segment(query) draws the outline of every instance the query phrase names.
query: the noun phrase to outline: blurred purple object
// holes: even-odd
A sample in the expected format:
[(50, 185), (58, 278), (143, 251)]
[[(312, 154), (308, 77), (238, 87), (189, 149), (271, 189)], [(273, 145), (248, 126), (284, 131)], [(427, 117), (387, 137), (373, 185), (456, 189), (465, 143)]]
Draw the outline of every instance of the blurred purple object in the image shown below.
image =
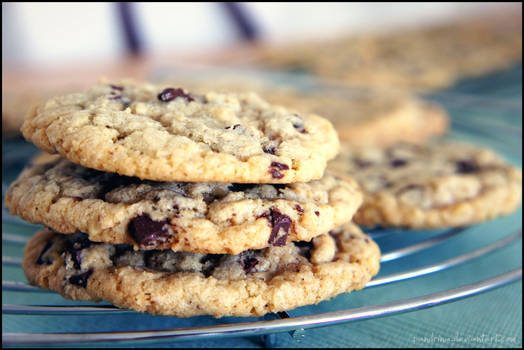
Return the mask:
[(220, 3), (231, 17), (240, 34), (244, 40), (252, 42), (257, 40), (259, 36), (259, 31), (254, 21), (250, 17), (245, 9), (241, 3), (235, 2), (224, 2)]

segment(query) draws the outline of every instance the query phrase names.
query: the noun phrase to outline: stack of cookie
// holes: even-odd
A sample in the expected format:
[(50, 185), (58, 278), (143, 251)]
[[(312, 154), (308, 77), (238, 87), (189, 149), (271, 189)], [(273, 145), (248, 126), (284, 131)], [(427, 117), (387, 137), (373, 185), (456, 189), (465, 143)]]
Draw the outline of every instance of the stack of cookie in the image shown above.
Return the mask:
[(22, 128), (24, 136), (47, 153), (35, 158), (7, 191), (6, 202), (11, 212), (29, 221), (48, 226), (33, 237), (26, 246), (23, 267), (29, 281), (38, 286), (57, 291), (67, 298), (92, 301), (106, 300), (117, 306), (143, 312), (184, 317), (203, 314), (216, 316), (257, 316), (319, 302), (344, 292), (362, 288), (378, 272), (380, 255), (377, 245), (350, 222), (362, 201), (362, 194), (354, 180), (337, 178), (325, 172), (327, 161), (337, 154), (339, 146), (337, 135), (330, 122), (315, 115), (303, 115), (269, 104), (254, 94), (213, 93), (197, 94), (178, 88), (125, 81), (117, 83), (103, 81), (85, 92), (55, 97), (30, 112)]

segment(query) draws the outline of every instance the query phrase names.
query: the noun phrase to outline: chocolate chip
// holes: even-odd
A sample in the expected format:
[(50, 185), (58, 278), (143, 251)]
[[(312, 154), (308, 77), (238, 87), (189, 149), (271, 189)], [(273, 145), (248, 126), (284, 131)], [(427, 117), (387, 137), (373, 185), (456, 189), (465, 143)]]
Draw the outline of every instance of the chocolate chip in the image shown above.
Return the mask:
[(246, 256), (242, 256), (240, 260), (240, 265), (241, 263), (243, 270), (246, 272), (244, 273), (249, 273), (256, 272), (255, 266), (259, 263), (259, 260), (257, 258), (253, 257)]
[(105, 173), (101, 171), (88, 168), (82, 168), (83, 171), (79, 172), (78, 174), (82, 180), (90, 182), (98, 182), (97, 178), (101, 178), (105, 177)]
[(182, 97), (186, 99), (188, 103), (189, 102), (194, 101), (194, 98), (184, 92), (183, 89), (177, 88), (166, 88), (159, 94), (158, 95), (158, 99), (163, 102), (168, 102), (173, 100), (178, 97)]
[(284, 189), (285, 189), (287, 185), (283, 184), (272, 184), (272, 185), (277, 191), (278, 192), (279, 192)]
[(272, 162), (271, 165), (271, 167), (273, 167), (277, 168), (281, 170), (288, 170), (289, 168), (289, 166), (285, 164), (277, 162)]
[(69, 283), (85, 288), (86, 288), (88, 280), (88, 279), (93, 272), (92, 270), (87, 271), (87, 272), (76, 275), (71, 276), (69, 279)]
[[(292, 223), (292, 219), (288, 216), (282, 213), (277, 209), (272, 208), (270, 211), (263, 214), (259, 217), (265, 217), (269, 222), (272, 229), (268, 242), (274, 246), (282, 246), (286, 244), (286, 242), (290, 227)], [(278, 238), (281, 229), (285, 233)]]
[(407, 161), (402, 159), (395, 159), (391, 162), (391, 166), (394, 167), (401, 167), (406, 165), (407, 163)]
[(110, 85), (111, 88), (119, 91), (123, 91), (124, 88), (120, 86), (114, 85)]
[(129, 251), (133, 251), (133, 246), (128, 244), (117, 244), (119, 245), (114, 245), (115, 250), (113, 256), (112, 254), (111, 258), (114, 262), (114, 258), (115, 259)]
[(303, 215), (304, 214), (304, 210), (303, 209), (300, 205), (296, 204), (298, 205), (295, 205), (295, 210), (297, 210), (300, 215)]
[(93, 244), (93, 242), (89, 241), (88, 236), (83, 233), (77, 233), (72, 236), (70, 236), (66, 242), (65, 247), (66, 252), (70, 254), (75, 269), (81, 269), (81, 251), (86, 248), (87, 248)]
[(476, 172), (480, 169), (479, 168), (477, 164), (471, 160), (463, 160), (461, 161), (457, 161), (456, 164), (456, 171), (461, 174), (468, 174)]
[(269, 170), (273, 178), (277, 178), (278, 179), (285, 177), (283, 176), (285, 175), (281, 174), (279, 170), (288, 170), (289, 168), (289, 166), (285, 164), (277, 162), (272, 162), (270, 166), (273, 168)]
[(179, 205), (175, 203), (173, 206), (173, 209), (175, 213), (174, 212), (174, 217), (179, 218), (180, 210), (179, 206), (177, 206)]
[(134, 184), (138, 184), (142, 182), (139, 178), (135, 177), (130, 177), (110, 174), (108, 177), (107, 173), (105, 174), (101, 174), (101, 178), (97, 182), (101, 184), (100, 190), (97, 198), (106, 200), (105, 195), (120, 187), (125, 186), (129, 186)]
[(307, 133), (307, 131), (305, 130), (303, 125), (297, 124), (293, 124), (293, 127), (299, 132), (303, 134)]
[(318, 216), (320, 215), (319, 211), (314, 211), (315, 215)]
[(232, 128), (234, 130), (238, 128), (239, 126), (240, 128), (240, 124), (236, 124), (233, 126), (229, 126), (224, 129), (230, 129)]
[(244, 192), (251, 189), (255, 188), (258, 185), (256, 184), (250, 184), (236, 183), (228, 186), (228, 190), (232, 192)]
[(310, 242), (304, 241), (297, 241), (293, 242), (298, 249), (299, 249), (299, 253), (300, 255), (306, 257), (304, 258), (310, 259), (311, 255), (311, 251), (313, 247), (313, 244), (311, 240)]
[[(44, 255), (49, 249), (53, 244), (53, 241), (48, 241), (50, 242), (47, 242), (40, 254), (36, 262), (36, 264), (41, 265), (44, 263), (43, 257)], [(46, 259), (45, 263), (47, 264), (51, 264), (51, 261), (48, 259)]]
[(299, 132), (303, 134), (307, 132), (304, 127), (304, 122), (301, 116), (297, 114), (293, 114), (294, 119), (292, 123), (293, 127)]
[(203, 273), (205, 277), (209, 277), (212, 273), (215, 268), (219, 263), (223, 255), (221, 254), (207, 254), (200, 259), (200, 263), (202, 263), (202, 273)]
[(271, 169), (270, 172), (273, 178), (280, 179), (284, 177), (284, 175), (279, 172), (279, 171), (275, 169)]
[(168, 220), (156, 221), (152, 220), (148, 214), (143, 214), (136, 217), (131, 220), (128, 230), (131, 235), (138, 244), (142, 250), (149, 250), (157, 248), (164, 245), (168, 242), (172, 236), (169, 229)]
[(269, 148), (265, 148), (264, 147), (263, 152), (266, 153), (274, 155), (276, 151), (276, 147), (267, 147)]

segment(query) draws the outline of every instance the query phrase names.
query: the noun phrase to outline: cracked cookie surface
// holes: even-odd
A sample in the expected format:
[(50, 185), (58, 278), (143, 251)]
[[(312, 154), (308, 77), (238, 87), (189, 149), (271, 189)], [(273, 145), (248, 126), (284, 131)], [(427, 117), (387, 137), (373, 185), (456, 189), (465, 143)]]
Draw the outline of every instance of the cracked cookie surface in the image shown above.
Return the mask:
[(99, 84), (83, 92), (55, 97), (31, 110), (21, 129), (26, 139), (49, 153), (59, 153), (75, 163), (94, 169), (158, 181), (166, 181), (260, 183), (281, 183), (304, 182), (321, 178), (325, 169), (327, 161), (337, 155), (339, 144), (337, 134), (329, 121), (316, 115), (300, 115), (289, 111), (282, 107), (270, 105), (254, 93), (228, 94), (210, 92), (205, 94), (192, 93), (180, 88), (127, 81), (115, 83), (102, 80)]
[(181, 317), (208, 314), (216, 317), (229, 316), (260, 316), (266, 313), (288, 310), (305, 305), (317, 303), (339, 294), (362, 288), (379, 270), (380, 251), (377, 245), (353, 224), (347, 224), (308, 242), (289, 243), (285, 246), (246, 251), (238, 255), (222, 255), (164, 251), (133, 251), (132, 246), (89, 242), (85, 234), (61, 235), (46, 229), (39, 232), (28, 243), (24, 251), (23, 268), (29, 282), (40, 287), (53, 290), (70, 299), (95, 301), (106, 300), (119, 307), (154, 314), (173, 315)]
[(419, 229), (462, 226), (489, 220), (497, 216), (512, 213), (521, 202), (522, 180), (521, 171), (505, 162), (490, 150), (469, 145), (451, 142), (440, 142), (425, 146), (401, 143), (385, 148), (364, 148), (356, 149), (343, 145), (341, 154), (330, 164), (329, 169), (338, 174), (347, 174), (358, 182), (364, 194), (364, 201), (354, 218), (355, 223), (367, 226), (401, 226)]
[(209, 253), (238, 253), (248, 249), (259, 249), (273, 245), (280, 246), (295, 240), (306, 241), (349, 221), (362, 201), (362, 193), (353, 180), (341, 180), (328, 174), (321, 179), (306, 183), (286, 184), (255, 184), (164, 182), (144, 181), (134, 177), (128, 177), (82, 167), (58, 155), (43, 154), (34, 160), (8, 189), (6, 195), (6, 205), (14, 215), (18, 215), (28, 221), (45, 225), (58, 232), (70, 234), (80, 231), (88, 233), (90, 241), (132, 244), (141, 249), (168, 249)]

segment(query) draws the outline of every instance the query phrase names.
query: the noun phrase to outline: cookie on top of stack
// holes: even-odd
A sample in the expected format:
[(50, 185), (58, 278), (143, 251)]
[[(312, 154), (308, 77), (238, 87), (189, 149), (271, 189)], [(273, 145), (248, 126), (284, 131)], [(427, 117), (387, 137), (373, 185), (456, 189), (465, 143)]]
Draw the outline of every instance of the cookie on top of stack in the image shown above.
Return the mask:
[(67, 298), (83, 300), (106, 300), (117, 306), (143, 312), (184, 317), (205, 314), (216, 316), (257, 316), (319, 302), (344, 292), (362, 288), (378, 272), (380, 255), (379, 247), (350, 221), (362, 201), (362, 194), (356, 182), (324, 173), (327, 161), (337, 154), (339, 146), (336, 132), (327, 120), (312, 114), (301, 114), (269, 104), (253, 93), (195, 93), (179, 88), (126, 81), (116, 83), (103, 80), (85, 92), (54, 97), (30, 112), (22, 128), (24, 137), (48, 153), (35, 158), (7, 191), (6, 203), (11, 212), (31, 222), (46, 225), (27, 243), (23, 263), (25, 274), (32, 284), (57, 291)]

